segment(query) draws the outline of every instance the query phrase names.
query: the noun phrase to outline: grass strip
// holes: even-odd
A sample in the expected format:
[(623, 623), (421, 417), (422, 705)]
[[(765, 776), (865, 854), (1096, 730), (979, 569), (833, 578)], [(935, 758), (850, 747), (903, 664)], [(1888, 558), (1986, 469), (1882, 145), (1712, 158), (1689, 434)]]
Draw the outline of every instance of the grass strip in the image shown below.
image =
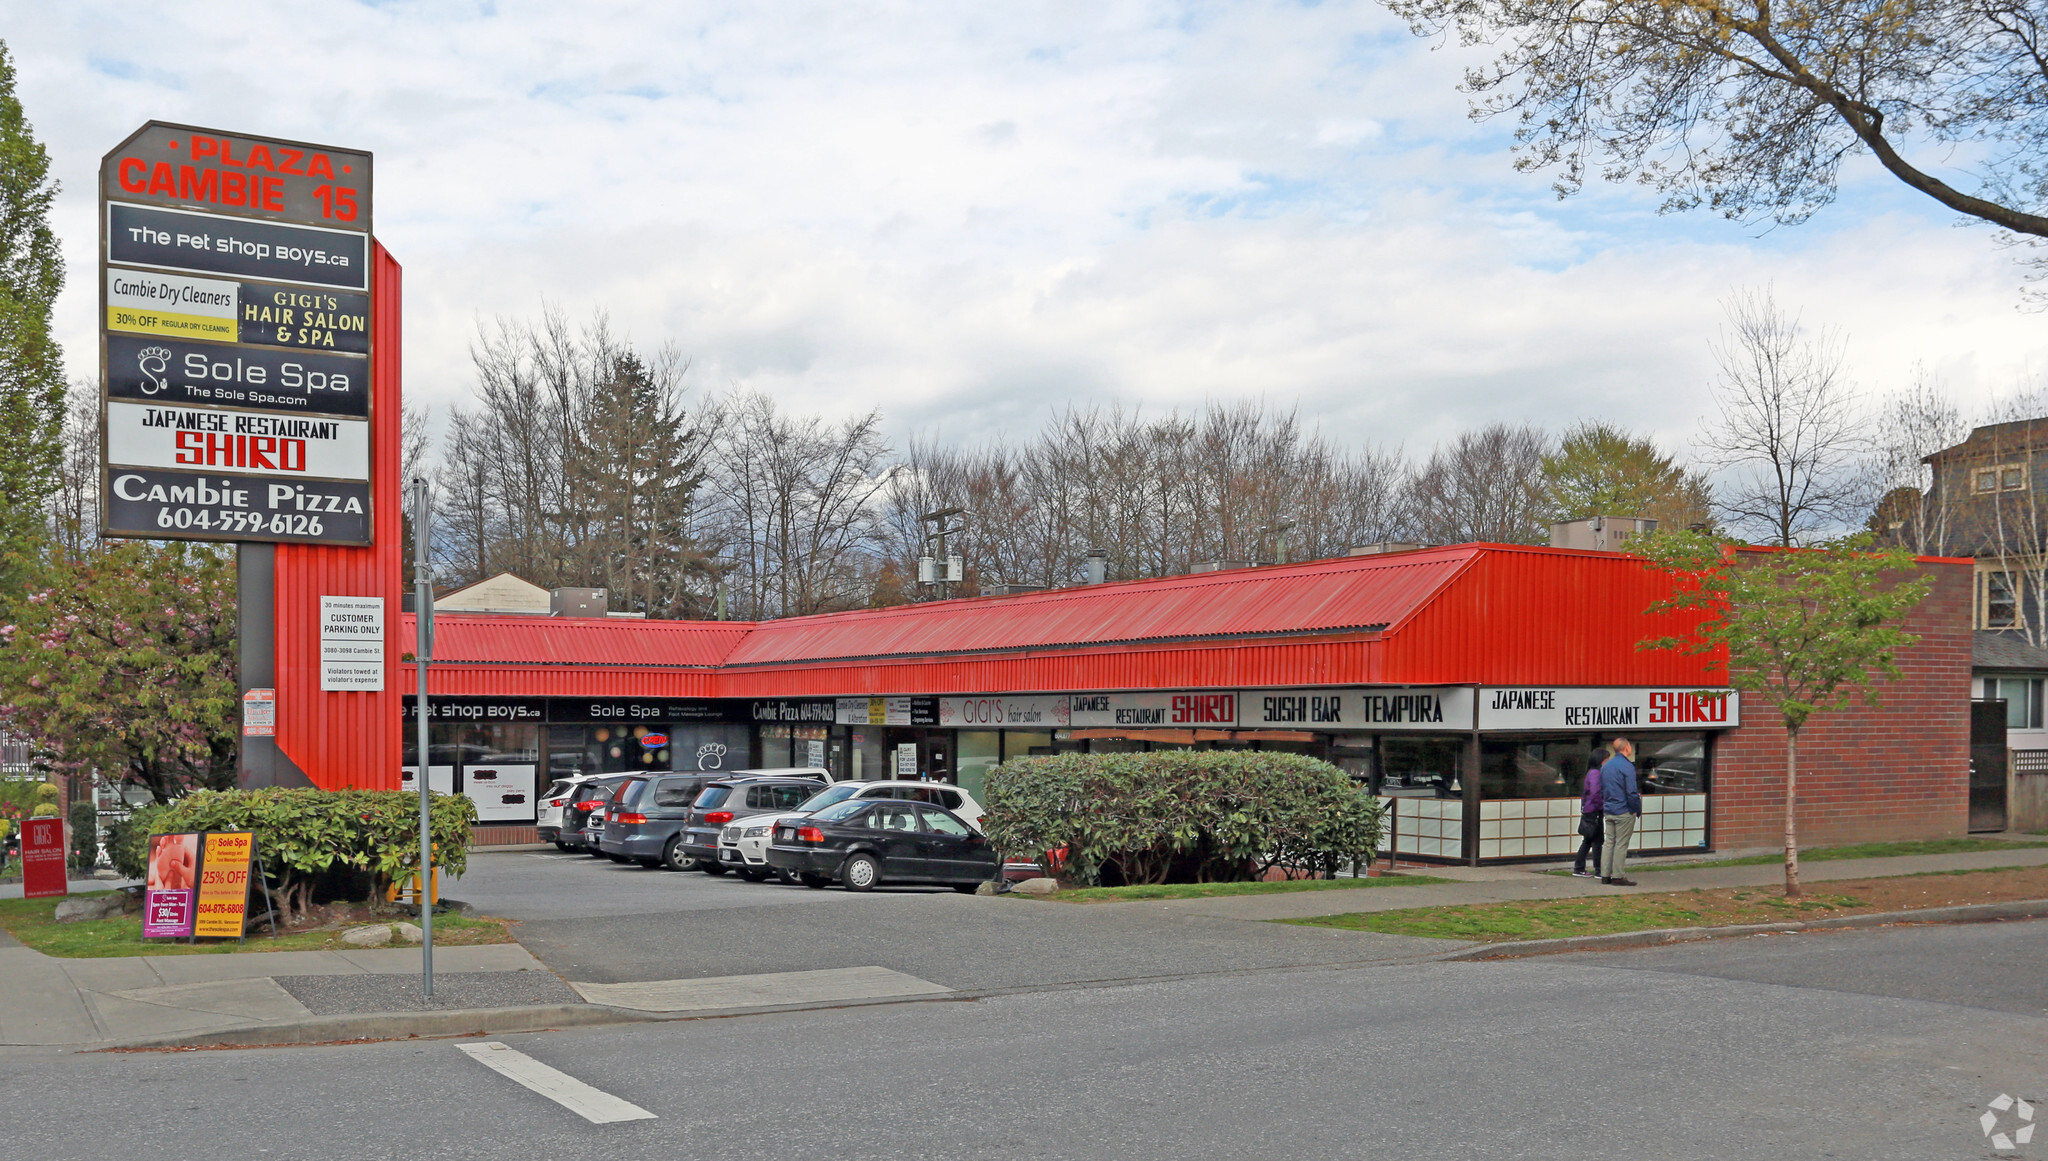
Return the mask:
[[(277, 936), (251, 934), (245, 943), (228, 940), (191, 944), (170, 940), (142, 940), (140, 916), (125, 916), (59, 924), (53, 917), (59, 898), (0, 900), (0, 927), (22, 944), (50, 956), (66, 958), (97, 958), (150, 955), (225, 954), (257, 952), (325, 950), (360, 950), (342, 942), (340, 929), (318, 929)], [(513, 942), (503, 920), (438, 913), (434, 917), (435, 946), (459, 946)], [(416, 922), (416, 916), (394, 916), (390, 921)], [(394, 942), (391, 947), (411, 946)]]
[[(2048, 847), (2048, 843), (2007, 840), (1955, 838), (1951, 839), (1868, 843), (1800, 850), (1801, 863), (1851, 859), (1899, 857), (1967, 853)], [(1628, 874), (1704, 868), (1783, 864), (1783, 853), (1779, 852), (1733, 858), (1672, 862), (1630, 861)], [(1554, 875), (1570, 875), (1569, 870), (1561, 868), (1543, 872)]]
[(1377, 877), (1257, 882), (1235, 882), (1196, 884), (1156, 884), (1064, 890), (1049, 898), (1055, 901), (1082, 903), (1181, 899), (1298, 892), (1426, 885), (1456, 881), (1439, 877), (1409, 874), (1383, 874)]
[(1650, 894), (1619, 894), (1563, 899), (1422, 907), (1281, 920), (1277, 922), (1352, 930), (1482, 942), (1500, 942), (1609, 934), (1665, 928), (1706, 927), (1809, 920), (1847, 914), (1900, 911), (1967, 904), (2048, 898), (2048, 867), (1949, 870), (1816, 884), (1800, 899), (1786, 899), (1779, 887), (1705, 888)]

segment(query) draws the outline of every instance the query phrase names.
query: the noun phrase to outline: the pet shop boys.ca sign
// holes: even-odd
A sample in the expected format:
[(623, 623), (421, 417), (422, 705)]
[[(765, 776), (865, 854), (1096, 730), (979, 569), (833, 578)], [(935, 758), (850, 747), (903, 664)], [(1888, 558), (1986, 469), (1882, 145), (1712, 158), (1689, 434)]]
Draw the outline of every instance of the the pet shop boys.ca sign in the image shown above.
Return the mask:
[(368, 545), (372, 540), (370, 469), (373, 449), (370, 368), (371, 156), (364, 152), (151, 122), (103, 159), (100, 181), (103, 475), (101, 524), (110, 536)]

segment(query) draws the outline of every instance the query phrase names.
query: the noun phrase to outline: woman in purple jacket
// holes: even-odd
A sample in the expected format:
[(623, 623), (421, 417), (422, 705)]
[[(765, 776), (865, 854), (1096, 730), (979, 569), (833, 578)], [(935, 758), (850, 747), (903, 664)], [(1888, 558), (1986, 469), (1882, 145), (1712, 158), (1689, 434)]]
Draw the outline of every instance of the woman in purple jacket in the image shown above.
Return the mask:
[[(1589, 758), (1589, 768), (1585, 775), (1581, 798), (1582, 820), (1580, 827), (1582, 842), (1576, 857), (1572, 874), (1576, 877), (1599, 877), (1604, 843), (1603, 797), (1601, 781), (1601, 766), (1610, 754), (1606, 748), (1595, 748)], [(1587, 866), (1589, 853), (1594, 870), (1588, 871)]]

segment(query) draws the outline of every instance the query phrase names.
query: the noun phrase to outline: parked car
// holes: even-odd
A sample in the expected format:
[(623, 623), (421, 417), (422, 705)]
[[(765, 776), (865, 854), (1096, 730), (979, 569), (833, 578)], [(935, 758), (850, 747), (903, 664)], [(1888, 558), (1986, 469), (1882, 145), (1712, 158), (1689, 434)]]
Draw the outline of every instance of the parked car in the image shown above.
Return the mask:
[(564, 816), (568, 807), (584, 784), (595, 779), (596, 775), (575, 775), (556, 779), (540, 796), (537, 806), (537, 829), (540, 841), (554, 843), (561, 851), (571, 849), (563, 834)]
[(602, 856), (600, 838), (603, 827), (603, 810), (605, 802), (621, 782), (639, 776), (631, 773), (616, 773), (593, 777), (580, 785), (578, 794), (564, 809), (562, 839), (572, 848), (582, 849), (594, 856)]
[[(750, 818), (729, 824), (720, 835), (718, 862), (752, 879), (773, 873), (766, 856), (776, 824), (786, 819), (799, 817), (846, 800), (894, 799), (927, 802), (948, 810), (980, 832), (984, 808), (964, 791), (955, 786), (913, 781), (848, 782), (828, 786), (787, 814)], [(793, 875), (783, 874), (784, 882), (795, 882)]]
[(876, 801), (855, 798), (779, 824), (768, 852), (769, 863), (774, 869), (791, 872), (808, 887), (821, 888), (836, 880), (850, 891), (863, 892), (882, 884), (941, 883), (968, 894), (1000, 873), (1001, 859), (986, 838), (952, 813), (931, 805), (890, 799)]
[[(824, 784), (817, 776), (793, 777), (778, 774), (761, 776), (729, 776), (706, 783), (693, 803), (671, 866), (686, 864), (715, 875), (723, 874), (727, 868), (719, 863), (718, 846), (721, 830), (736, 819), (791, 811), (818, 792)], [(765, 877), (766, 872), (746, 874), (750, 878)]]
[(666, 864), (679, 869), (690, 860), (678, 860), (675, 851), (689, 817), (691, 805), (706, 784), (721, 779), (717, 774), (683, 772), (638, 776), (618, 786), (606, 804), (606, 816), (601, 842), (602, 852), (619, 861), (636, 861), (650, 869)]

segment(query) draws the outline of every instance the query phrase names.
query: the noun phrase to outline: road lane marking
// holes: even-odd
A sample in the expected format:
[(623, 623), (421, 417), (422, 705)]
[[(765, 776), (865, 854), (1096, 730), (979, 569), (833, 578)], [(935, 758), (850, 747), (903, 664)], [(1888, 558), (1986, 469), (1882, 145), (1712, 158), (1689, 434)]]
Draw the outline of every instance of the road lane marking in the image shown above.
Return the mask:
[(482, 1042), (456, 1046), (463, 1052), (492, 1070), (576, 1113), (592, 1123), (601, 1124), (644, 1119), (658, 1119), (654, 1114), (559, 1071), (499, 1042)]

